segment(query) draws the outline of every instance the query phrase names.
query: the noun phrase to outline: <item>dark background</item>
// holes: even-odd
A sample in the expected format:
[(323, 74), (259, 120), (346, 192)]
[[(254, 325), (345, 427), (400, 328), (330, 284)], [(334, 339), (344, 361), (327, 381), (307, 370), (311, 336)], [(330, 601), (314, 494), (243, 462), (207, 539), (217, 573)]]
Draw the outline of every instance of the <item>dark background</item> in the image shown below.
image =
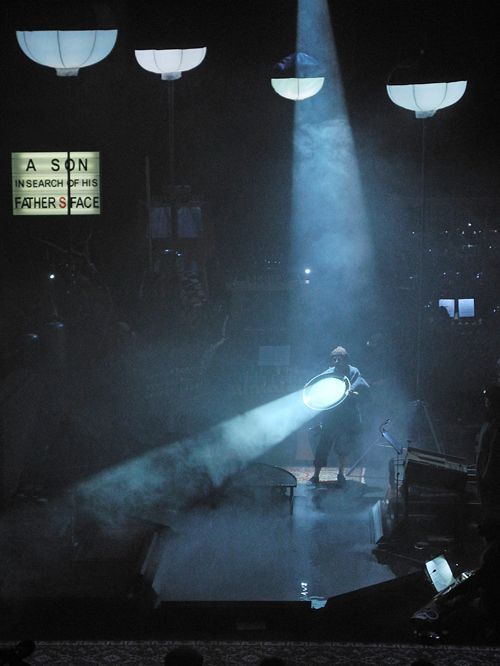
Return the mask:
[[(2, 291), (0, 341), (1, 360), (0, 507), (46, 506), (47, 498), (69, 496), (85, 481), (107, 490), (106, 473), (126, 482), (115, 497), (116, 507), (126, 513), (129, 485), (138, 491), (136, 511), (150, 509), (150, 479), (163, 493), (169, 484), (147, 464), (177, 442), (210, 440), (210, 427), (296, 391), (327, 365), (329, 349), (342, 343), (372, 386), (364, 443), (374, 441), (387, 417), (401, 416), (390, 423), (399, 441), (436, 450), (427, 422), (415, 410), (414, 398), (425, 398), (446, 451), (474, 462), (476, 437), (483, 418), (481, 388), (497, 378), (499, 299), (497, 290), (500, 210), (498, 145), (500, 100), (498, 34), (495, 2), (332, 1), (328, 4), (374, 250), (377, 300), (357, 309), (359, 320), (298, 320), (305, 357), (292, 346), (289, 366), (263, 366), (258, 364), (258, 347), (290, 344), (289, 303), (336, 305), (336, 287), (313, 274), (306, 290), (302, 268), (291, 264), (294, 103), (275, 94), (269, 81), (273, 65), (296, 49), (296, 4), (290, 0), (177, 0), (169, 2), (114, 1), (100, 3), (54, 2), (4, 2), (0, 10), (2, 75), (0, 189)], [(206, 60), (175, 83), (176, 176), (206, 207), (206, 238), (199, 243), (204, 273), (197, 276), (179, 272), (169, 238), (154, 243), (154, 272), (148, 273), (145, 158), (150, 160), (152, 194), (165, 195), (168, 147), (165, 85), (135, 62), (134, 49), (207, 46)], [(12, 217), (10, 161), (12, 151), (99, 150), (101, 158), (102, 215), (94, 217)], [(15, 29), (71, 29), (118, 28), (118, 41), (107, 58), (68, 81), (26, 58), (16, 42)], [(422, 121), (391, 103), (384, 88), (394, 69), (423, 50), (445, 80), (468, 79), (465, 97), (425, 122), (425, 198), (422, 202)], [(71, 532), (65, 543), (73, 549), (73, 508), (64, 506), (50, 531), (43, 521), (17, 521), (15, 512), (6, 511), (23, 534), (2, 562), (14, 583), (22, 552), (40, 551), (28, 567), (37, 580), (39, 560), (56, 562), (60, 525)], [(273, 465), (312, 464), (295, 434), (264, 453)], [(442, 298), (476, 298), (476, 317), (463, 320), (440, 316), (436, 303)], [(195, 501), (206, 491), (204, 476), (198, 486), (180, 482), (169, 487), (175, 506)], [(387, 460), (382, 457), (366, 466), (386, 480)], [(93, 534), (93, 523), (83, 503), (81, 532)], [(422, 362), (421, 387), (415, 387), (418, 351)], [(208, 290), (196, 291), (206, 276)], [(220, 460), (220, 475), (230, 472)]]
[[(113, 303), (115, 318), (132, 322), (133, 328), (148, 328), (137, 297), (147, 261), (144, 218), (145, 158), (150, 157), (153, 194), (160, 194), (165, 189), (167, 145), (165, 93), (159, 77), (140, 69), (133, 49), (207, 45), (207, 56), (201, 66), (183, 76), (176, 86), (176, 179), (209, 204), (214, 234), (214, 261), (220, 269), (218, 285), (241, 274), (264, 274), (271, 264), (286, 267), (291, 200), (293, 104), (274, 94), (269, 82), (272, 65), (295, 49), (295, 3), (281, 0), (249, 2), (206, 1), (93, 3), (27, 2), (4, 4), (2, 11), (2, 53), (4, 84), (2, 119), (2, 245), (4, 284), (4, 355), (9, 359), (15, 352), (18, 336), (42, 326), (52, 315), (46, 277), (48, 269), (69, 270), (64, 248), (88, 240), (89, 255)], [(426, 261), (423, 274), (425, 299), (432, 310), (439, 297), (476, 297), (478, 316), (467, 325), (483, 325), (484, 339), (465, 340), (464, 345), (487, 350), (481, 358), (473, 358), (477, 377), (483, 378), (495, 360), (498, 297), (496, 293), (498, 212), (498, 48), (492, 2), (355, 2), (342, 0), (329, 2), (333, 30), (375, 246), (378, 277), (387, 309), (378, 321), (371, 311), (354, 346), (359, 354), (369, 336), (382, 331), (404, 367), (412, 364), (412, 331), (415, 325), (415, 277), (419, 260), (416, 238), (420, 226), (421, 125), (411, 113), (391, 104), (384, 87), (394, 68), (425, 49), (450, 79), (468, 78), (467, 91), (458, 104), (438, 112), (426, 125)], [(100, 150), (102, 177), (102, 215), (80, 219), (12, 217), (11, 213), (10, 152), (58, 150)], [(56, 77), (55, 72), (26, 58), (16, 43), (15, 29), (118, 27), (118, 41), (110, 55), (99, 64), (84, 69), (71, 81)], [(432, 326), (428, 331), (431, 348), (437, 344)], [(332, 340), (321, 341), (322, 355)]]

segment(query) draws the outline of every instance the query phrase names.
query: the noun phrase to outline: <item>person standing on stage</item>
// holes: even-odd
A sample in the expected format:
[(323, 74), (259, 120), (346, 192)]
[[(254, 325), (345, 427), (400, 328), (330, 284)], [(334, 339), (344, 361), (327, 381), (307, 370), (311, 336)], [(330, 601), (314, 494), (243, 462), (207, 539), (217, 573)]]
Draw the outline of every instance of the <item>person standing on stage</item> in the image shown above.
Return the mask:
[(331, 351), (331, 365), (323, 374), (333, 374), (348, 378), (351, 386), (348, 396), (341, 404), (329, 411), (325, 411), (321, 426), (321, 431), (314, 461), (314, 473), (309, 482), (313, 484), (318, 484), (321, 470), (327, 463), (327, 459), (332, 446), (338, 458), (338, 482), (341, 486), (346, 482), (344, 473), (348, 458), (352, 453), (359, 452), (361, 429), (361, 413), (359, 407), (360, 396), (369, 389), (369, 385), (362, 376), (358, 369), (348, 363), (349, 356), (345, 348), (339, 346)]

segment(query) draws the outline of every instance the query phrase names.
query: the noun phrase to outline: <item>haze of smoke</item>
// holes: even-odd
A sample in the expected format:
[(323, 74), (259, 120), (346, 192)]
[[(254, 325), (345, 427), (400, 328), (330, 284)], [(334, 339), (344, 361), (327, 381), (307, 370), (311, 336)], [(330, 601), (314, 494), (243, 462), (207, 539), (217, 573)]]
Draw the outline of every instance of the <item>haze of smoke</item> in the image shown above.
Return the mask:
[(237, 472), (241, 467), (281, 441), (314, 416), (314, 412), (305, 407), (301, 398), (301, 393), (297, 392), (233, 418), (197, 436), (157, 449), (119, 466), (101, 473), (82, 483), (76, 490), (79, 503), (99, 520), (113, 524), (159, 506), (167, 506), (171, 509), (176, 509), (218, 487), (231, 475)]
[[(297, 50), (305, 52), (317, 59), (325, 78), (323, 89), (313, 98), (297, 103), (295, 107), (292, 224), (291, 245), (294, 265), (314, 267), (307, 302), (296, 302), (292, 308), (299, 312), (306, 321), (313, 322), (316, 339), (351, 330), (376, 297), (373, 276), (372, 244), (361, 185), (354, 141), (345, 103), (341, 73), (337, 57), (328, 4), (322, 0), (300, 0), (298, 7), (297, 30)], [(291, 322), (296, 318), (292, 310)]]
[(289, 598), (299, 598), (300, 588), (298, 581), (307, 580), (310, 569), (307, 541), (294, 539), (289, 523), (282, 514), (252, 508), (237, 504), (205, 512), (193, 513), (183, 525), (179, 533), (170, 537), (166, 543), (153, 582), (153, 588), (161, 599), (212, 600), (250, 599), (263, 600), (273, 600), (278, 588)]
[(371, 276), (372, 253), (367, 221), (362, 198), (350, 127), (347, 118), (334, 118), (318, 124), (306, 123), (296, 126), (294, 142), (296, 163), (294, 185), (294, 218), (295, 252), (305, 260), (331, 275), (340, 278), (348, 271), (350, 278), (351, 290), (359, 290), (362, 284), (366, 284)]

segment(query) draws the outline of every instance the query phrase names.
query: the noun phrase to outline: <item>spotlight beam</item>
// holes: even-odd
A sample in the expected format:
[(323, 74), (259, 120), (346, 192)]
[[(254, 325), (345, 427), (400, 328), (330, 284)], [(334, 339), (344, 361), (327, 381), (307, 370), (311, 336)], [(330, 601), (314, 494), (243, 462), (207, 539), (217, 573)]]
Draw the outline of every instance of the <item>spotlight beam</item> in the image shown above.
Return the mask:
[[(292, 305), (291, 326), (300, 325), (294, 336), (299, 347), (304, 340), (304, 355), (309, 345), (307, 326), (299, 322), (314, 322), (315, 345), (326, 335), (330, 336), (334, 324), (338, 335), (355, 328), (375, 299), (373, 272), (373, 247), (352, 130), (344, 98), (343, 83), (335, 46), (328, 3), (324, 0), (299, 0), (298, 7), (296, 50), (308, 53), (319, 61), (325, 72), (325, 84), (320, 94), (296, 104), (294, 108), (294, 136), (291, 238), (292, 266), (314, 265), (314, 278), (308, 284), (307, 293), (297, 295), (298, 302)], [(339, 322), (344, 331), (339, 332)]]
[(126, 463), (102, 472), (78, 485), (75, 491), (79, 501), (101, 521), (114, 523), (122, 517), (137, 515), (160, 504), (167, 505), (172, 509), (178, 509), (210, 488), (217, 487), (246, 464), (286, 438), (314, 416), (314, 412), (306, 407), (302, 399), (302, 391), (297, 391), (226, 421), (197, 436), (156, 449)]

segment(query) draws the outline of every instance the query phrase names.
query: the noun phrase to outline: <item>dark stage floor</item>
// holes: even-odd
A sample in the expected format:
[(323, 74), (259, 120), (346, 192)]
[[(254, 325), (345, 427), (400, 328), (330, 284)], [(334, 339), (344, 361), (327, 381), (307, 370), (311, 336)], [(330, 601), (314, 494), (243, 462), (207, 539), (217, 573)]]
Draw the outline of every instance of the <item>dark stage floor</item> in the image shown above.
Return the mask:
[(425, 543), (418, 541), (386, 546), (378, 553), (381, 525), (376, 510), (387, 494), (386, 464), (390, 451), (374, 450), (341, 488), (337, 485), (335, 468), (323, 469), (322, 484), (310, 487), (306, 482), (310, 467), (290, 466), (298, 480), (291, 512), (288, 494), (279, 489), (257, 488), (229, 492), (222, 496), (208, 496), (179, 511), (157, 504), (117, 524), (98, 525), (82, 514), (71, 492), (48, 498), (22, 497), (2, 517), (4, 552), (2, 571), (2, 636), (9, 641), (25, 635), (41, 640), (201, 638), (242, 639), (393, 641), (413, 641), (410, 615), (433, 597), (434, 590), (424, 576), (425, 559), (444, 551), (471, 567), (478, 561), (481, 543), (473, 540), (459, 547), (446, 537)]

